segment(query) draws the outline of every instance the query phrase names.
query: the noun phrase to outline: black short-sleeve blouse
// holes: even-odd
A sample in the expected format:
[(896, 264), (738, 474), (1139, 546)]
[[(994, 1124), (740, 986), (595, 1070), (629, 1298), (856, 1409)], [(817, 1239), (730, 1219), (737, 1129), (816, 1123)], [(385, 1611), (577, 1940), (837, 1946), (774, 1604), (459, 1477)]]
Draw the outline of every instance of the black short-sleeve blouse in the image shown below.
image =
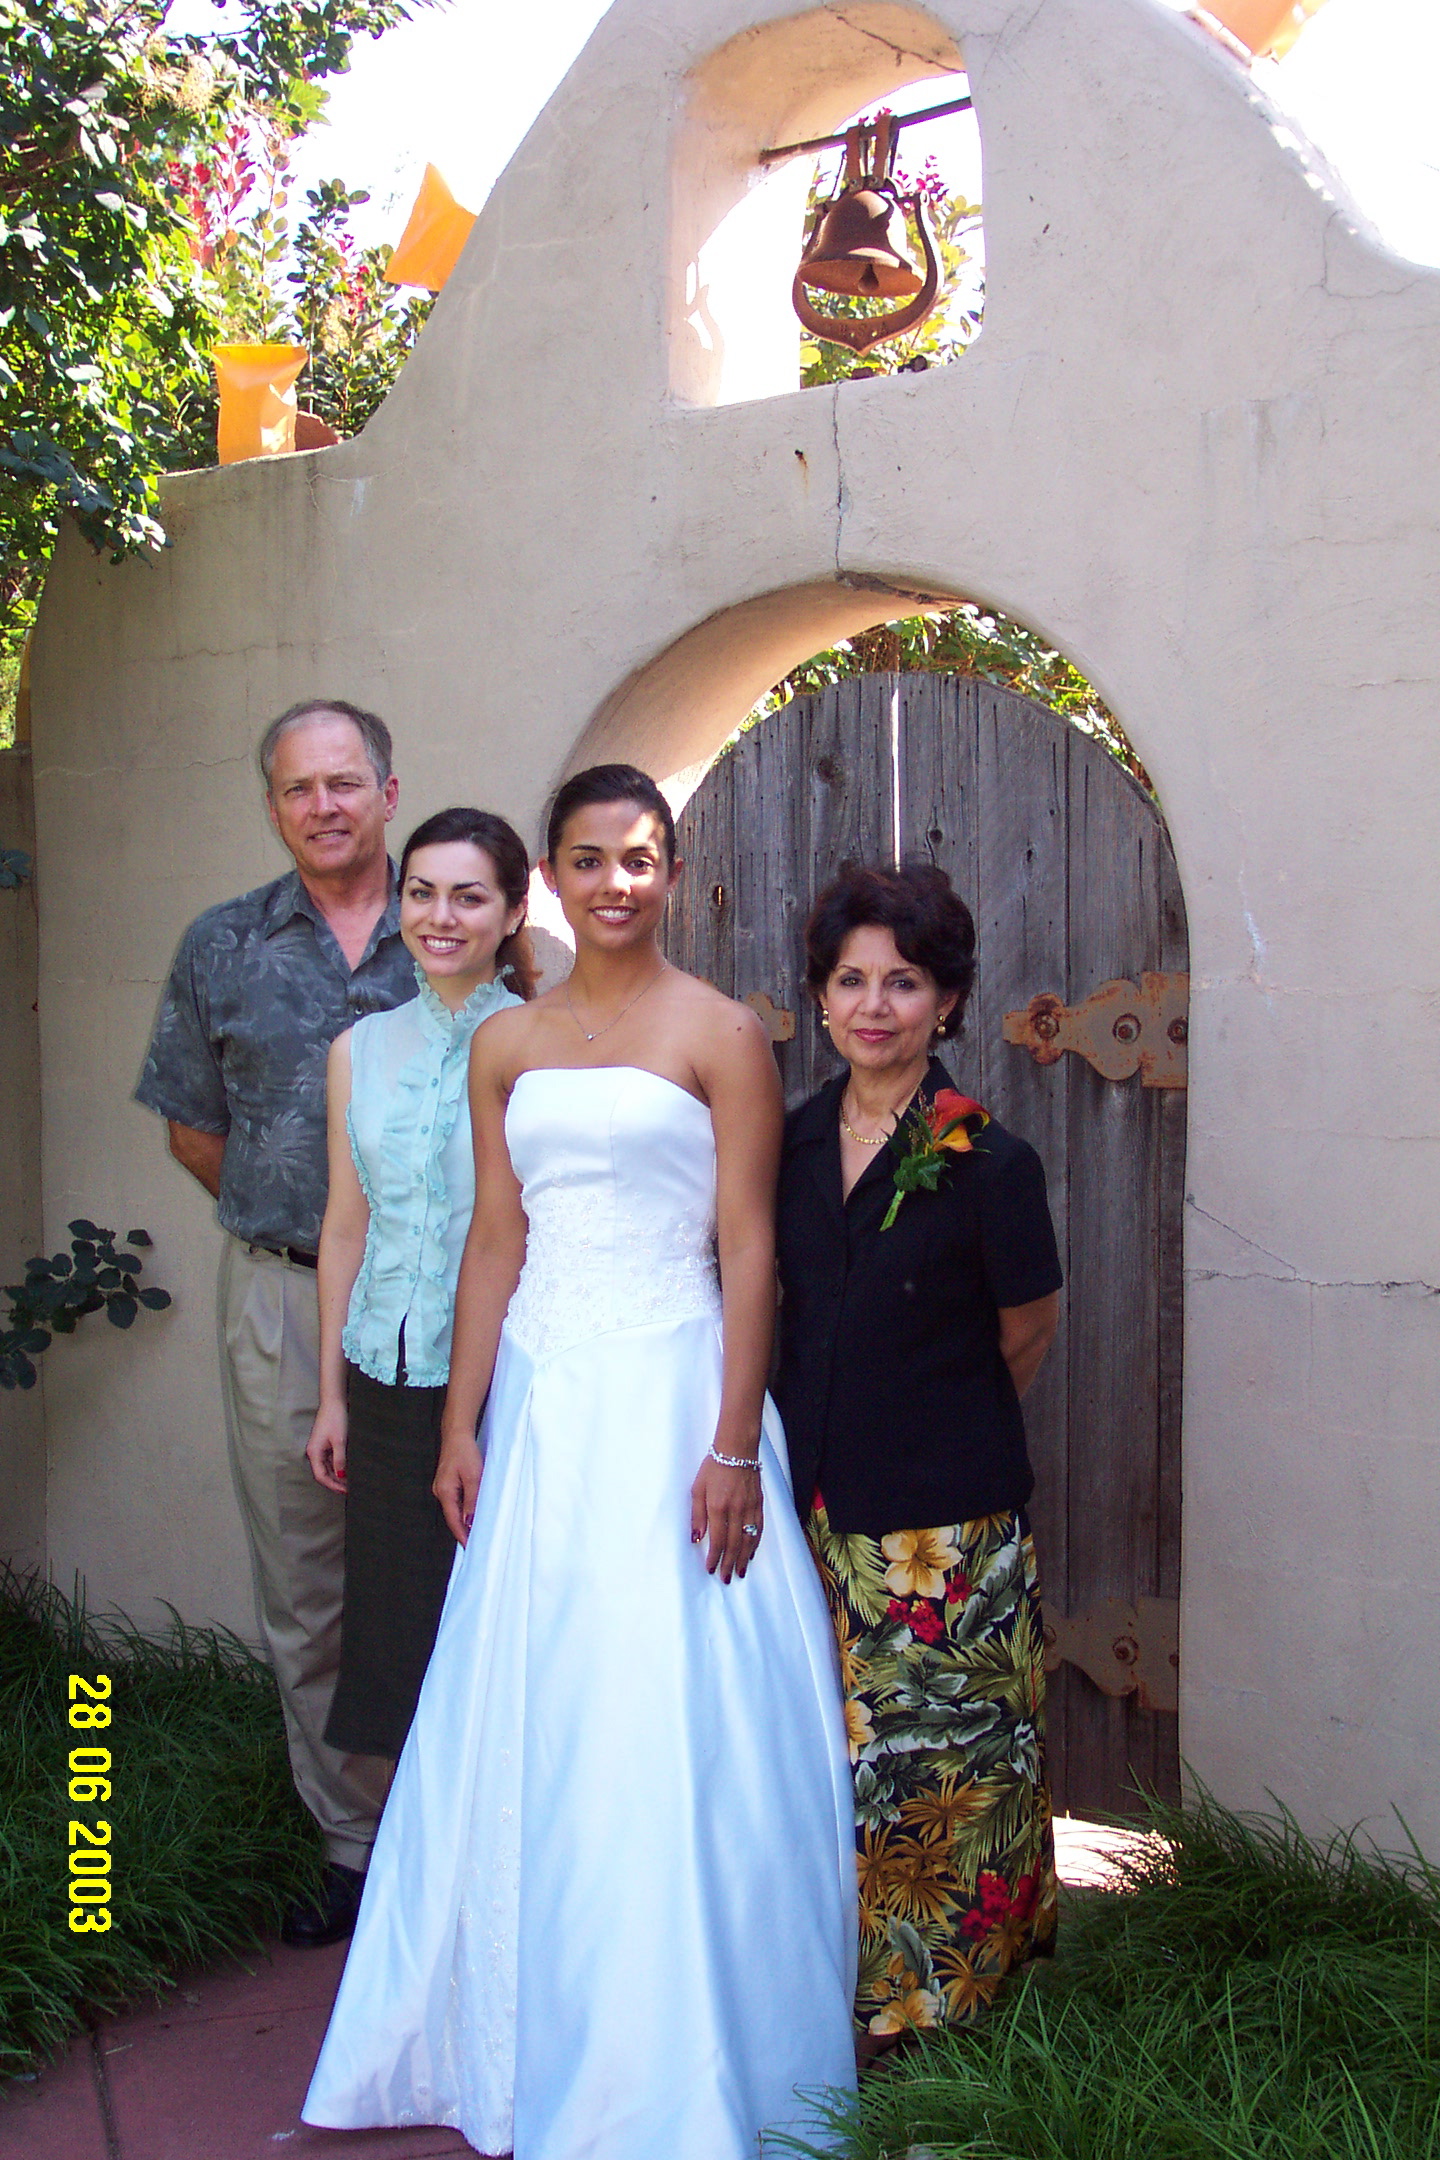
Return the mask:
[[(842, 1201), (838, 1116), (843, 1073), (788, 1117), (779, 1187), (777, 1245), (782, 1291), (777, 1399), (786, 1427), (797, 1506), (806, 1513), (818, 1485), (835, 1531), (882, 1536), (894, 1530), (945, 1525), (1026, 1504), (1033, 1486), (1020, 1405), (998, 1345), (997, 1307), (1027, 1304), (1059, 1289), (1062, 1280), (1041, 1160), (1030, 1145), (991, 1120), (971, 1152), (953, 1156), (935, 1190), (908, 1194), (890, 1230), (880, 1227), (894, 1193), (895, 1152), (887, 1146)], [(933, 1060), (922, 1093), (954, 1086), (943, 1066)]]

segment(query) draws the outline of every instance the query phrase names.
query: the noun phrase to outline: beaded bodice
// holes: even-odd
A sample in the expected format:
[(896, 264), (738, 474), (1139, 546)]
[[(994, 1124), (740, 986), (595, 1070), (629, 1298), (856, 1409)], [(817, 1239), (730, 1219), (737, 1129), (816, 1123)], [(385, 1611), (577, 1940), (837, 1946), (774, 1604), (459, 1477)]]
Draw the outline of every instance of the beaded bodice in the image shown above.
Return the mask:
[(513, 1165), (522, 1185), (528, 1232), (525, 1264), (507, 1314), (506, 1331), (535, 1359), (547, 1358), (601, 1333), (720, 1312), (715, 1252), (715, 1147), (709, 1109), (677, 1085), (640, 1067), (533, 1070), (520, 1075), (507, 1108), (506, 1133)]

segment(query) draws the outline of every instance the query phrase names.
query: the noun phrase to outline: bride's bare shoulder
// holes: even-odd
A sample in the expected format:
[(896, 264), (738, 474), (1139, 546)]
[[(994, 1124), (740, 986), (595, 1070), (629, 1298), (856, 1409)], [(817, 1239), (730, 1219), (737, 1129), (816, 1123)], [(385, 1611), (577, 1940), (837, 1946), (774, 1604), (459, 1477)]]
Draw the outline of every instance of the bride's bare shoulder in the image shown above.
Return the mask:
[(678, 1007), (685, 1009), (689, 1017), (720, 1028), (744, 1028), (757, 1021), (749, 1006), (722, 994), (711, 983), (673, 967), (670, 975), (670, 993)]
[(555, 1025), (557, 992), (550, 991), (526, 1003), (504, 1008), (491, 1016), (475, 1031), (470, 1052), (472, 1069), (482, 1069), (510, 1077), (535, 1060), (535, 1048)]
[(704, 981), (676, 970), (674, 1011), (683, 1016), (687, 1038), (693, 1043), (696, 1069), (703, 1079), (718, 1070), (752, 1069), (758, 1062), (773, 1066), (767, 1032), (755, 1011), (746, 1004), (726, 996)]

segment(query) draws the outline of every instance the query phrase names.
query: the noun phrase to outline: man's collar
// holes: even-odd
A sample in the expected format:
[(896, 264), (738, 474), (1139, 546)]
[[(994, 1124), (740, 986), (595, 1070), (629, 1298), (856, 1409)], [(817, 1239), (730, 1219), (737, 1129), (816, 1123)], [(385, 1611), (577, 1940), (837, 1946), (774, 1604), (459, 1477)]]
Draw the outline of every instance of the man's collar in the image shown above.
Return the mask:
[(264, 932), (267, 937), (272, 936), (297, 914), (304, 914), (312, 920), (317, 920), (317, 910), (295, 869), (275, 881), (269, 889), (263, 908)]
[[(263, 910), (265, 937), (271, 937), (297, 915), (303, 915), (318, 926), (324, 919), (321, 911), (306, 887), (297, 868), (271, 885)], [(368, 951), (373, 951), (381, 938), (400, 933), (400, 909), (398, 871), (395, 862), (387, 856), (388, 882), (389, 889), (386, 905), (369, 943)]]
[(400, 904), (399, 875), (396, 863), (387, 856), (388, 883), (388, 895), (386, 905), (377, 927), (377, 936), (398, 935), (400, 930)]

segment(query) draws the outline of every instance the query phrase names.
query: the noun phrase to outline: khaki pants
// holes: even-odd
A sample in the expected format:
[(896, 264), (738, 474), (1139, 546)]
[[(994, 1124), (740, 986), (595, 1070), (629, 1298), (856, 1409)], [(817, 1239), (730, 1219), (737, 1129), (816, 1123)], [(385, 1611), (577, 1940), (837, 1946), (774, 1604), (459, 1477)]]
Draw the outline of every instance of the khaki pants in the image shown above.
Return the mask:
[(219, 1284), (221, 1371), (232, 1474), (251, 1553), (259, 1631), (276, 1676), (286, 1723), (290, 1762), (297, 1792), (322, 1829), (330, 1860), (364, 1869), (391, 1774), (388, 1762), (327, 1747), (322, 1737), (338, 1672), (344, 1571), (345, 1502), (315, 1482), (304, 1452), (318, 1401), (318, 1306), (316, 1273), (227, 1237)]

